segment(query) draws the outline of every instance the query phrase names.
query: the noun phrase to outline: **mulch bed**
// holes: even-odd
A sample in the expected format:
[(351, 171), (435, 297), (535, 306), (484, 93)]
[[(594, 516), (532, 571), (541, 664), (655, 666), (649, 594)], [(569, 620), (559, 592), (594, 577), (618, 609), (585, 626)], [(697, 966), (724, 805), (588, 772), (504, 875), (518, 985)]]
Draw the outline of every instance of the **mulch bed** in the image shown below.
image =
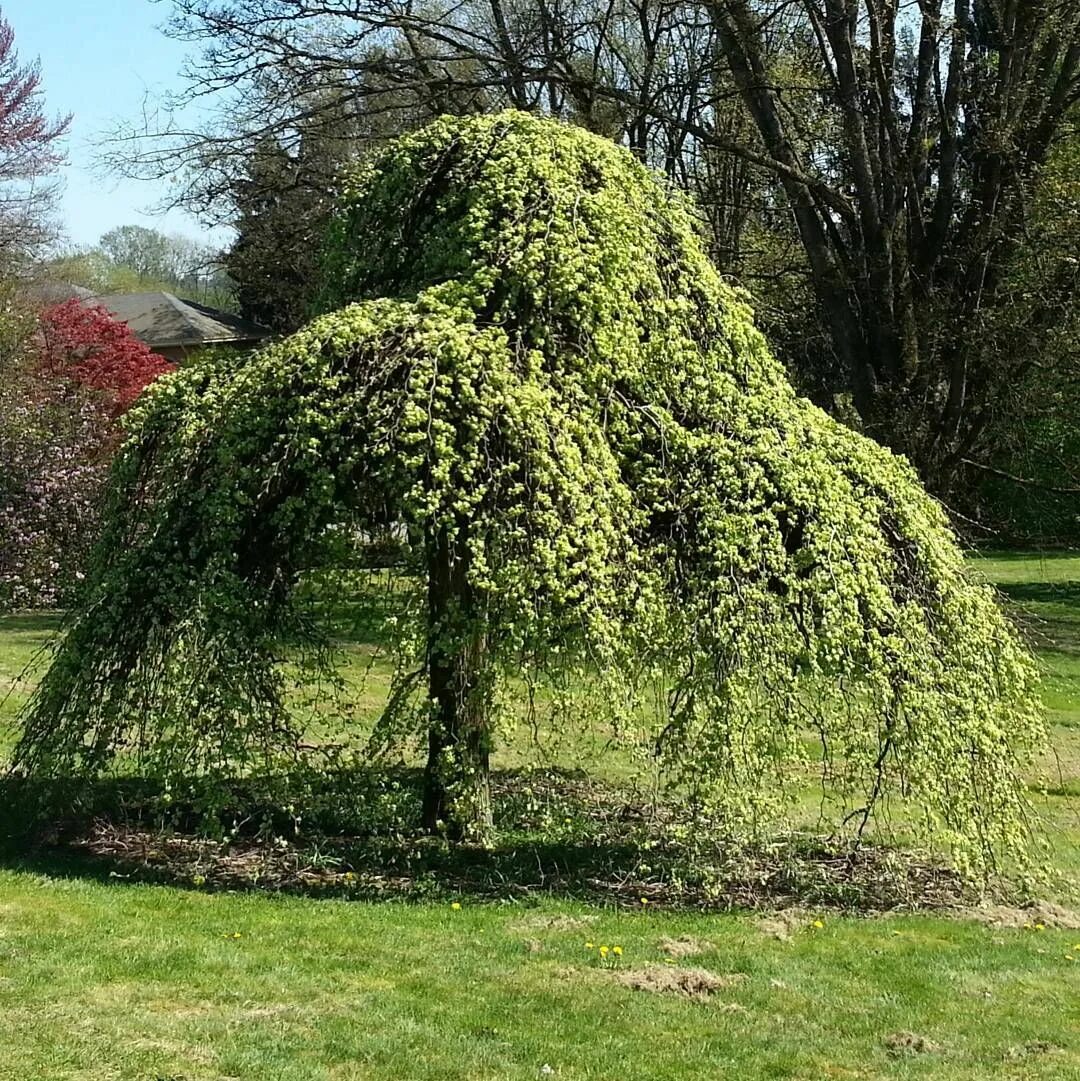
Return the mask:
[(939, 864), (871, 847), (842, 854), (804, 845), (772, 846), (764, 853), (742, 853), (726, 867), (717, 867), (707, 883), (675, 883), (657, 875), (655, 861), (644, 875), (633, 858), (620, 865), (618, 855), (588, 846), (535, 844), (486, 849), (454, 848), (422, 836), (377, 844), (349, 837), (263, 840), (239, 838), (224, 841), (98, 819), (84, 834), (66, 842), (64, 848), (78, 852), (109, 877), (179, 884), (215, 890), (263, 890), (314, 895), (418, 899), (472, 895), (484, 899), (518, 900), (545, 895), (630, 906), (696, 910), (781, 909), (805, 905), (866, 912), (953, 909), (972, 903), (972, 898), (955, 874)]

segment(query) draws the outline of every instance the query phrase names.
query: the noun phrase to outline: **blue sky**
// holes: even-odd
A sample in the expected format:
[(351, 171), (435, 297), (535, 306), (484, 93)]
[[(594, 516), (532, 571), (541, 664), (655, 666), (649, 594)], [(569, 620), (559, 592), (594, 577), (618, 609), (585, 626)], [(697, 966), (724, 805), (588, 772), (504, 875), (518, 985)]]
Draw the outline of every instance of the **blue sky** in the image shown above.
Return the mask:
[(0, 10), (14, 29), (16, 46), (23, 61), (41, 58), (43, 91), (50, 113), (73, 113), (73, 122), (67, 144), (70, 163), (64, 170), (63, 224), (68, 240), (80, 244), (94, 243), (102, 233), (117, 225), (134, 223), (204, 239), (221, 240), (221, 233), (211, 238), (195, 220), (177, 211), (164, 216), (145, 213), (166, 194), (164, 185), (102, 177), (94, 168), (93, 143), (118, 120), (139, 118), (145, 99), (177, 85), (177, 77), (187, 46), (165, 38), (157, 27), (167, 18), (171, 5), (143, 0), (0, 0)]

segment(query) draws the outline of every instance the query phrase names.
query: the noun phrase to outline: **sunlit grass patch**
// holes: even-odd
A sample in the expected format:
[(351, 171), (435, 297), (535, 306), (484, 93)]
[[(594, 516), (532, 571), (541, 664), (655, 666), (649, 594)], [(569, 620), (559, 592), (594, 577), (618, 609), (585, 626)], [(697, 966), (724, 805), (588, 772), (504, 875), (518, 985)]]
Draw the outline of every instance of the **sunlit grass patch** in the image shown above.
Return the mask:
[[(4, 873), (0, 875), (4, 936), (0, 943), (0, 1055), (11, 1076), (133, 1081), (153, 1077), (313, 1080), (331, 1077), (434, 1079), (619, 1078), (698, 1078), (722, 1068), (741, 1078), (842, 1076), (964, 1078), (998, 1077), (1022, 1054), (1026, 1078), (1062, 1078), (1080, 1068), (1080, 1040), (1068, 1017), (1080, 983), (1079, 961), (1067, 961), (1077, 933), (994, 929), (970, 921), (920, 917), (848, 919), (805, 914), (786, 941), (761, 932), (753, 918), (541, 906), (523, 914), (520, 906), (365, 904), (191, 892)], [(685, 936), (706, 940), (714, 946), (686, 960), (669, 959), (662, 942)], [(603, 967), (589, 958), (586, 941), (622, 948), (619, 966)], [(896, 1055), (904, 1032), (926, 1040), (923, 1052)], [(530, 918), (534, 950), (524, 946), (521, 919)], [(587, 932), (572, 921), (588, 917)]]

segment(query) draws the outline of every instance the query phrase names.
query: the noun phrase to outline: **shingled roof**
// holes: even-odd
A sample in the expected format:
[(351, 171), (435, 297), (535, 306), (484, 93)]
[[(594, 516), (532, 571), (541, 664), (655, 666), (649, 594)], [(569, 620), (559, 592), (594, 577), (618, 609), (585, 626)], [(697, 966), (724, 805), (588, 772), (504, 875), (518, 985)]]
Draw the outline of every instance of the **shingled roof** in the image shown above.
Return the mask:
[(104, 307), (119, 320), (127, 324), (135, 335), (153, 349), (196, 347), (218, 343), (255, 343), (273, 335), (271, 330), (228, 313), (186, 300), (182, 300), (166, 291), (97, 296), (91, 301)]

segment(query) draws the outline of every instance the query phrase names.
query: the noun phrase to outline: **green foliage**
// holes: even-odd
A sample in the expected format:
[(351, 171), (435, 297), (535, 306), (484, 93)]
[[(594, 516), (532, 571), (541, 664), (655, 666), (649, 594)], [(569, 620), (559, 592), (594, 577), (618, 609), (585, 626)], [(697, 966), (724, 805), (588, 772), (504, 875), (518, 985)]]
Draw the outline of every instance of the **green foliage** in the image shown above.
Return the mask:
[(991, 357), (994, 369), (1003, 373), (987, 411), (987, 426), (998, 442), (991, 457), (977, 451), (970, 456), (1000, 470), (999, 474), (975, 472), (982, 483), (973, 512), (995, 530), (993, 540), (1040, 538), (1071, 545), (1080, 527), (1080, 303), (1080, 259), (1080, 137), (1072, 135), (1056, 147), (1034, 185), (1024, 237), (1006, 271), (1001, 302), (988, 320), (987, 330), (971, 348)]
[[(969, 580), (944, 515), (906, 463), (796, 396), (756, 329), (743, 297), (722, 282), (703, 254), (687, 210), (627, 152), (576, 129), (511, 113), (442, 121), (399, 142), (346, 188), (325, 262), (324, 316), (248, 360), (184, 370), (162, 381), (134, 407), (130, 437), (115, 468), (113, 504), (90, 590), (26, 718), (17, 762), (40, 775), (101, 770), (122, 748), (153, 773), (238, 768), (295, 744), (278, 660), (283, 642), (299, 647), (294, 668), (319, 676), (327, 660), (295, 589), (306, 571), (332, 561), (340, 539), (397, 527), (409, 540), (414, 600), (394, 633), (399, 668), (383, 731), (390, 735), (436, 723), (428, 684), (434, 656), (459, 658), (469, 671), (461, 694), (489, 740), (525, 695), (540, 720), (585, 717), (636, 749), (728, 829), (745, 832), (774, 821), (806, 771), (816, 767), (843, 810), (882, 811), (893, 796), (909, 799), (917, 832), (950, 842), (963, 870), (986, 870), (1000, 849), (1025, 845), (1027, 808), (1017, 768), (1043, 733), (1033, 700), (1034, 668), (986, 588)], [(454, 586), (433, 613), (439, 559)]]

